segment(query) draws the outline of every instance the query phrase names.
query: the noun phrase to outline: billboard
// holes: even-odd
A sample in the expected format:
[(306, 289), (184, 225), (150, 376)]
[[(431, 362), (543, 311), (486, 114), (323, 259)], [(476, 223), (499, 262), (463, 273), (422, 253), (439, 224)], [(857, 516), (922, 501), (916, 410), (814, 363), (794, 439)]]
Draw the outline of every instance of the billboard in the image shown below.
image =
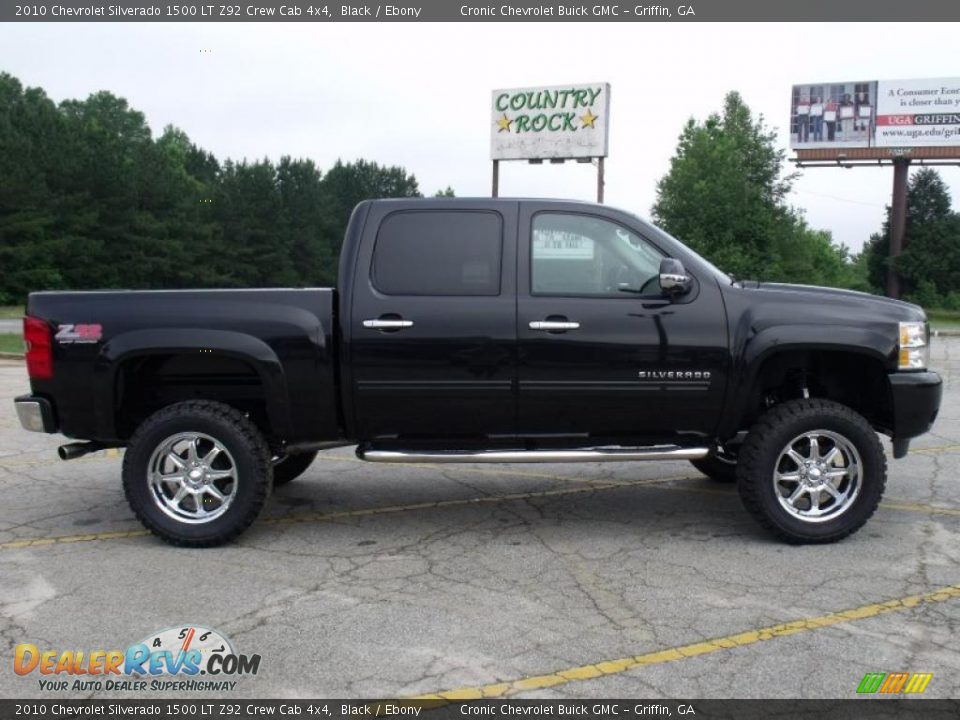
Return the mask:
[(610, 87), (607, 82), (576, 85), (542, 86), (494, 90), (491, 94), (490, 127), (492, 160), (587, 158), (607, 157), (608, 153)]
[(895, 81), (883, 81), (879, 83), (875, 143), (877, 147), (960, 146), (960, 78)]
[(960, 79), (867, 80), (793, 85), (791, 97), (790, 147), (794, 149), (897, 147), (931, 146), (936, 147), (960, 147)]
[(818, 83), (793, 86), (791, 105), (791, 149), (821, 148), (868, 147), (872, 145), (876, 113), (877, 81), (848, 81), (831, 83)]

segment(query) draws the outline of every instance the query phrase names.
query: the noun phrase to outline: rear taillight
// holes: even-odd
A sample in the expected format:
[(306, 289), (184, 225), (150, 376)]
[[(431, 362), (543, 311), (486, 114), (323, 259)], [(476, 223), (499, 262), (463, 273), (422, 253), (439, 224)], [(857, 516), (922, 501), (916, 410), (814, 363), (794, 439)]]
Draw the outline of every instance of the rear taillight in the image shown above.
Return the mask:
[(39, 380), (45, 380), (53, 377), (53, 366), (51, 333), (49, 325), (43, 320), (27, 316), (23, 320), (23, 332), (26, 345), (26, 361), (29, 378)]

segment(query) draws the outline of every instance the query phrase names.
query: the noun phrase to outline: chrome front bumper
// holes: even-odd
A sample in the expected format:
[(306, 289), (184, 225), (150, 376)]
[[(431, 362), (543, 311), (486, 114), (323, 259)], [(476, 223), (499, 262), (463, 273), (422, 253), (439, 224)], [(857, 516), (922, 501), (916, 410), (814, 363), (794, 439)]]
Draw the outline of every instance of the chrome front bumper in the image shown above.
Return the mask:
[(14, 399), (17, 416), (22, 427), (28, 431), (52, 433), (57, 432), (52, 406), (47, 399), (30, 396), (21, 396)]

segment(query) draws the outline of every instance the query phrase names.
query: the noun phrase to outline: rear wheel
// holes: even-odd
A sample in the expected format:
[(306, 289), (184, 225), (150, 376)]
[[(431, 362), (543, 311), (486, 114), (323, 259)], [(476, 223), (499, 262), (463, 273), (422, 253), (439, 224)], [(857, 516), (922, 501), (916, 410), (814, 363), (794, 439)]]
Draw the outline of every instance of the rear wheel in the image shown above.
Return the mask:
[(240, 412), (224, 404), (205, 401), (189, 401), (168, 406), (149, 417), (136, 431), (124, 456), (123, 485), (129, 504), (140, 521), (152, 532), (171, 544), (190, 547), (205, 547), (223, 544), (241, 534), (257, 517), (270, 491), (272, 478), (269, 449), (256, 426)]
[(287, 455), (281, 456), (273, 461), (273, 481), (275, 487), (288, 483), (301, 475), (308, 469), (315, 459), (318, 453), (315, 451), (293, 455)]
[(884, 492), (886, 480), (886, 459), (876, 433), (864, 418), (849, 408), (833, 401), (813, 399), (791, 401), (774, 407), (764, 415), (747, 436), (739, 455), (738, 488), (745, 506), (763, 526), (780, 539), (794, 544), (835, 542), (855, 532), (874, 514)]

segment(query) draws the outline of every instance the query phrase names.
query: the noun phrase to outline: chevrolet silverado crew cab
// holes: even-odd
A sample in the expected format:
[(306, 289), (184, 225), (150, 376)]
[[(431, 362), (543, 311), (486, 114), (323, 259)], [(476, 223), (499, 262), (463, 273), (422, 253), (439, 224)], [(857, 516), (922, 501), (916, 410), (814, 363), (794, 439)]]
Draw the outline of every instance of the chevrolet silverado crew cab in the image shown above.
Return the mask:
[(179, 546), (213, 546), (234, 538), (255, 520), (273, 487), (301, 475), (321, 449), (352, 444), (366, 461), (466, 463), (687, 460), (716, 481), (736, 482), (745, 507), (773, 535), (792, 544), (836, 541), (861, 528), (877, 507), (886, 484), (886, 459), (877, 432), (891, 436), (894, 458), (906, 455), (910, 439), (931, 429), (940, 405), (941, 379), (927, 368), (929, 330), (923, 310), (911, 304), (855, 292), (732, 279), (666, 233), (628, 213), (592, 204), (530, 199), (412, 199), (365, 201), (355, 207), (340, 256), (338, 287), (266, 290), (43, 292), (30, 294), (24, 325), (31, 393), (14, 400), (23, 427), (83, 440), (59, 447), (64, 460), (106, 447), (125, 447), (121, 481), (134, 513), (150, 531)]

